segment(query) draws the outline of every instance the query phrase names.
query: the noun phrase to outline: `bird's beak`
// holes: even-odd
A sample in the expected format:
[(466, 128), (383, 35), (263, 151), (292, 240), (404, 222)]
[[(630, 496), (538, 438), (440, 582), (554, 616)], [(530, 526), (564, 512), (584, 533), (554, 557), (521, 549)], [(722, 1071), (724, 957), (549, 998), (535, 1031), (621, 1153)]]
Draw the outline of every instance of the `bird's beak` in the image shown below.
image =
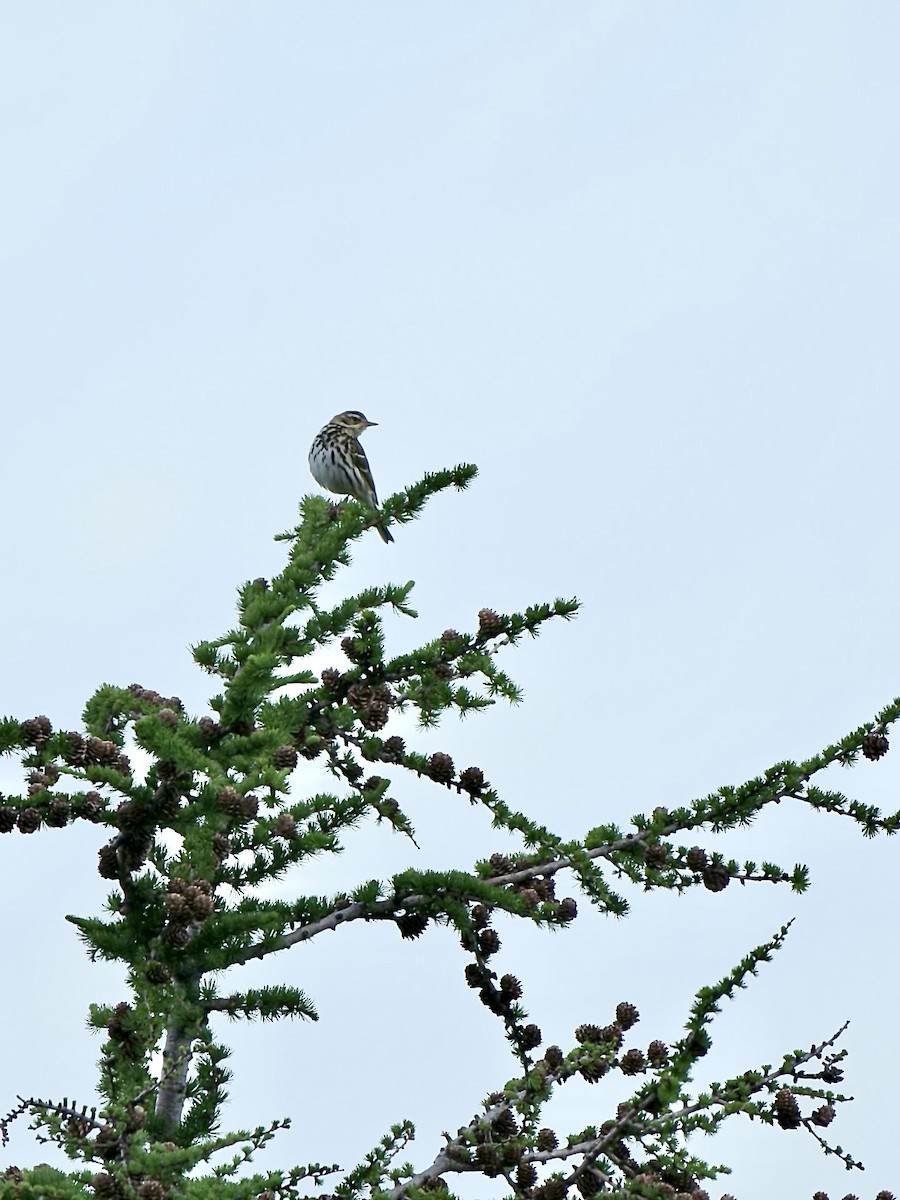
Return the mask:
[(378, 422), (367, 421), (367, 427), (370, 427), (377, 426)]

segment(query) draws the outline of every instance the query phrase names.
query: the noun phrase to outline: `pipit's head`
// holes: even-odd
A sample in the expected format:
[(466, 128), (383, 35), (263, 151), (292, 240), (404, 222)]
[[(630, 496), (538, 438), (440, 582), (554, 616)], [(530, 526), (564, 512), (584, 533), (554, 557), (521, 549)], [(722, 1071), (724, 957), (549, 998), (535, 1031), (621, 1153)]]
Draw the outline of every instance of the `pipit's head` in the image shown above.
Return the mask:
[(332, 418), (331, 424), (341, 426), (353, 437), (357, 437), (369, 427), (378, 424), (368, 420), (363, 413), (356, 410), (349, 410), (339, 414)]

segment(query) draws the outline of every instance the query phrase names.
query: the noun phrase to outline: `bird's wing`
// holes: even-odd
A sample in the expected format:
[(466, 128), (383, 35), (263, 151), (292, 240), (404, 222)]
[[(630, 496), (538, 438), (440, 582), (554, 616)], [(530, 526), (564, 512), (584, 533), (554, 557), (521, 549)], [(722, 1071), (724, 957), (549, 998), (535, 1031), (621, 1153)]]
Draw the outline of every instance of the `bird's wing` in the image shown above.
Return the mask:
[(352, 439), (352, 443), (350, 447), (350, 457), (354, 467), (358, 471), (360, 476), (365, 483), (369, 496), (361, 497), (364, 501), (374, 507), (378, 504), (376, 491), (371, 471), (366, 454), (360, 442), (356, 439)]

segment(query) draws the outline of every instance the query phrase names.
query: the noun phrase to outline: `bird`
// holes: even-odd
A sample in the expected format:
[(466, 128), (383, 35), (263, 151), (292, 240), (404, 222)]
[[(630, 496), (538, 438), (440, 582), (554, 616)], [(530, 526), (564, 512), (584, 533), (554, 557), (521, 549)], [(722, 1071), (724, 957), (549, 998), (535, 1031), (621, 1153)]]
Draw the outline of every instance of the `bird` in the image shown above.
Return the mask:
[[(377, 425), (357, 410), (348, 410), (334, 416), (318, 433), (312, 443), (308, 458), (311, 473), (316, 482), (325, 489), (334, 493), (348, 495), (377, 511), (378, 503), (376, 491), (367, 457), (358, 439), (367, 428)], [(375, 526), (385, 543), (393, 542), (393, 536), (382, 523)]]

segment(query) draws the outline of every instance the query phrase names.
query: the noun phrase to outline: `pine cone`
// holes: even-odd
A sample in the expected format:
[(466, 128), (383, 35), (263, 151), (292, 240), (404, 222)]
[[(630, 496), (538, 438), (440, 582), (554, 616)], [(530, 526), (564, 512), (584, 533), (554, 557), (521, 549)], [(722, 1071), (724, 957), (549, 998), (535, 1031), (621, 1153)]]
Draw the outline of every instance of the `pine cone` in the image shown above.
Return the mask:
[(7, 833), (12, 831), (16, 826), (17, 815), (16, 810), (8, 807), (0, 807), (0, 833)]
[(501, 943), (496, 931), (491, 928), (485, 928), (478, 933), (477, 940), (479, 949), (483, 957), (488, 958), (499, 950)]
[(93, 1145), (94, 1154), (99, 1157), (108, 1161), (117, 1158), (119, 1151), (117, 1128), (110, 1124), (104, 1124), (99, 1130)]
[(48, 811), (45, 814), (44, 818), (47, 825), (58, 828), (64, 827), (68, 822), (70, 814), (70, 807), (69, 803), (61, 798), (56, 798), (51, 801)]
[(437, 752), (431, 755), (428, 768), (428, 774), (431, 779), (442, 784), (449, 784), (452, 780), (454, 772), (454, 765), (452, 757), (442, 752)]
[(116, 810), (116, 825), (121, 830), (133, 830), (141, 827), (144, 822), (144, 815), (136, 802), (132, 800), (125, 800), (119, 804)]
[(119, 872), (119, 866), (116, 848), (113, 844), (107, 844), (98, 851), (98, 871), (102, 878), (109, 879), (117, 879)]
[(186, 925), (169, 923), (165, 927), (161, 936), (163, 941), (173, 949), (178, 950), (182, 949), (187, 946), (191, 939), (191, 936)]
[[(396, 918), (396, 924), (403, 938), (411, 940), (419, 937), (426, 930), (428, 923), (428, 917), (419, 913), (404, 913)], [(479, 980), (478, 987), (482, 982)]]
[(208, 742), (213, 742), (219, 739), (222, 735), (222, 730), (221, 725), (212, 718), (208, 716), (203, 716), (198, 722), (198, 729), (203, 736)]
[(560, 1047), (556, 1045), (551, 1045), (545, 1050), (544, 1059), (550, 1069), (555, 1071), (561, 1066), (565, 1060), (564, 1055)]
[(145, 977), (150, 984), (158, 986), (169, 982), (171, 978), (171, 973), (166, 965), (158, 961), (151, 961), (145, 971)]
[(555, 1149), (558, 1145), (558, 1141), (557, 1136), (553, 1130), (545, 1127), (539, 1130), (536, 1139), (536, 1148), (543, 1153)]
[(361, 649), (360, 644), (358, 640), (350, 637), (344, 637), (341, 642), (341, 648), (349, 660), (352, 662), (357, 662)]
[(533, 1187), (537, 1180), (537, 1172), (534, 1166), (529, 1163), (520, 1162), (516, 1170), (516, 1182), (519, 1189), (526, 1190)]
[(533, 877), (531, 881), (531, 886), (537, 893), (542, 902), (552, 901), (555, 897), (555, 883), (553, 877)]
[(169, 921), (173, 923), (188, 924), (190, 920), (189, 905), (185, 895), (174, 893), (168, 893), (164, 898), (163, 902)]
[(587, 1082), (592, 1084), (597, 1082), (605, 1076), (609, 1070), (609, 1064), (601, 1059), (583, 1063), (579, 1068), (579, 1073)]
[(484, 787), (485, 782), (482, 770), (477, 767), (471, 766), (466, 768), (460, 773), (459, 780), (460, 787), (471, 795), (475, 796), (480, 795)]
[(278, 747), (274, 752), (273, 757), (273, 762), (276, 767), (280, 769), (292, 769), (297, 766), (298, 758), (297, 750), (294, 746), (286, 744)]
[(636, 1007), (632, 1004), (628, 1002), (620, 1002), (616, 1008), (616, 1022), (623, 1030), (627, 1030), (633, 1027), (640, 1019), (640, 1015)]
[(156, 818), (161, 821), (170, 821), (176, 816), (181, 806), (181, 798), (176, 788), (169, 784), (165, 784), (157, 789), (153, 796)]
[(512, 1112), (509, 1108), (504, 1108), (494, 1119), (492, 1123), (492, 1131), (495, 1137), (499, 1140), (506, 1140), (515, 1136), (519, 1132), (517, 1124)]
[(500, 1157), (497, 1147), (491, 1143), (482, 1143), (476, 1147), (475, 1156), (477, 1162), (486, 1175), (492, 1177), (498, 1173), (500, 1165)]
[(684, 1048), (695, 1058), (699, 1058), (703, 1057), (708, 1053), (711, 1046), (711, 1039), (703, 1029), (691, 1031), (684, 1040)]
[(104, 810), (105, 805), (103, 799), (98, 792), (92, 790), (85, 793), (80, 797), (79, 804), (79, 815), (88, 820), (95, 821)]
[(138, 1187), (137, 1191), (142, 1200), (166, 1200), (169, 1193), (165, 1186), (158, 1180), (147, 1180)]
[(361, 681), (357, 681), (350, 686), (347, 692), (347, 703), (357, 712), (364, 709), (372, 699), (372, 687)]
[(668, 1060), (668, 1048), (665, 1043), (659, 1040), (654, 1040), (649, 1045), (647, 1051), (647, 1058), (653, 1067), (660, 1068), (666, 1064)]
[(558, 1176), (553, 1176), (533, 1191), (535, 1200), (562, 1200), (567, 1194), (567, 1188), (563, 1179)]
[(219, 790), (218, 797), (218, 802), (220, 809), (230, 816), (239, 816), (242, 812), (242, 798), (236, 789), (231, 786), (227, 786)]
[(43, 714), (20, 723), (19, 735), (22, 745), (39, 747), (47, 742), (52, 734), (52, 725), (48, 718)]
[(230, 838), (226, 835), (222, 833), (216, 833), (212, 839), (212, 848), (213, 852), (220, 862), (225, 860), (231, 853), (232, 848)]
[(535, 1023), (531, 1023), (524, 1026), (522, 1030), (521, 1044), (525, 1050), (530, 1050), (539, 1046), (542, 1041), (542, 1033), (539, 1027)]
[(19, 812), (16, 823), (20, 832), (24, 834), (31, 834), (35, 832), (40, 828), (41, 822), (41, 813), (37, 808), (29, 807)]
[(876, 761), (883, 757), (887, 752), (889, 748), (889, 742), (887, 737), (883, 733), (877, 732), (869, 732), (864, 736), (862, 747), (863, 753), (866, 758), (871, 761)]
[(576, 1188), (582, 1196), (589, 1198), (598, 1195), (603, 1191), (605, 1184), (605, 1177), (596, 1169), (588, 1167), (579, 1174), (576, 1180)]
[(647, 867), (653, 869), (658, 869), (663, 867), (668, 859), (668, 848), (665, 844), (657, 843), (648, 847), (645, 853), (645, 862)]
[(485, 608), (478, 612), (479, 629), (479, 633), (482, 637), (487, 638), (495, 637), (504, 631), (504, 623), (498, 614), (493, 609)]
[(811, 1117), (812, 1123), (820, 1127), (826, 1127), (832, 1122), (836, 1115), (836, 1111), (833, 1105), (827, 1104), (817, 1109), (812, 1112)]
[(700, 847), (696, 846), (688, 850), (686, 857), (686, 864), (689, 869), (697, 873), (704, 871), (708, 865), (708, 857), (705, 850)]
[(185, 898), (189, 906), (191, 918), (196, 921), (201, 922), (208, 919), (214, 911), (214, 902), (211, 896), (203, 890), (195, 886), (189, 889)]
[(596, 1024), (585, 1023), (576, 1028), (574, 1035), (577, 1042), (581, 1044), (600, 1044), (604, 1041), (603, 1030)]
[(384, 728), (388, 724), (390, 710), (388, 705), (378, 701), (371, 701), (359, 717), (365, 729), (371, 732), (376, 732)]
[(404, 739), (398, 736), (391, 736), (385, 740), (382, 747), (381, 756), (385, 762), (401, 762), (405, 753), (405, 744)]
[(478, 963), (467, 963), (464, 973), (468, 986), (474, 989), (482, 987), (486, 981), (487, 974), (484, 968)]
[(800, 1109), (794, 1096), (789, 1089), (785, 1088), (776, 1092), (773, 1108), (773, 1113), (778, 1124), (785, 1129), (793, 1129), (799, 1127), (801, 1123)]
[(602, 1028), (601, 1033), (601, 1041), (610, 1045), (613, 1049), (617, 1050), (621, 1048), (623, 1037), (621, 1028), (615, 1024), (610, 1024)]
[(623, 1074), (628, 1075), (635, 1075), (644, 1071), (646, 1067), (646, 1060), (641, 1050), (634, 1048), (627, 1051), (620, 1059), (619, 1066)]
[(296, 833), (296, 820), (292, 814), (288, 813), (281, 813), (274, 824), (273, 831), (275, 835), (287, 839), (293, 838)]
[(557, 909), (557, 919), (562, 923), (567, 924), (574, 920), (577, 915), (577, 902), (572, 898), (565, 898), (559, 902)]
[(92, 736), (85, 742), (85, 753), (89, 762), (101, 765), (111, 765), (115, 763), (119, 752), (118, 748), (114, 742)]
[(85, 765), (87, 761), (87, 754), (85, 740), (80, 734), (74, 731), (70, 731), (65, 734), (61, 753), (64, 761), (70, 765)]
[(158, 803), (162, 802), (164, 797), (174, 797), (177, 805), (179, 793), (176, 782), (180, 774), (179, 770), (175, 763), (169, 760), (161, 760), (156, 765), (156, 775), (159, 785), (154, 800)]
[(722, 864), (715, 864), (706, 868), (703, 873), (703, 882), (705, 887), (709, 890), (715, 893), (721, 892), (727, 887), (730, 882), (730, 876), (726, 867)]
[(488, 925), (490, 918), (490, 913), (486, 906), (482, 904), (475, 904), (471, 911), (471, 915), (473, 923), (476, 929), (481, 929)]
[(520, 981), (515, 975), (507, 973), (503, 975), (500, 981), (500, 990), (506, 997), (512, 1000), (519, 999), (522, 995), (522, 986)]
[(106, 1027), (109, 1037), (113, 1040), (121, 1043), (130, 1039), (133, 1035), (129, 1020), (134, 1010), (124, 1001), (115, 1006)]

